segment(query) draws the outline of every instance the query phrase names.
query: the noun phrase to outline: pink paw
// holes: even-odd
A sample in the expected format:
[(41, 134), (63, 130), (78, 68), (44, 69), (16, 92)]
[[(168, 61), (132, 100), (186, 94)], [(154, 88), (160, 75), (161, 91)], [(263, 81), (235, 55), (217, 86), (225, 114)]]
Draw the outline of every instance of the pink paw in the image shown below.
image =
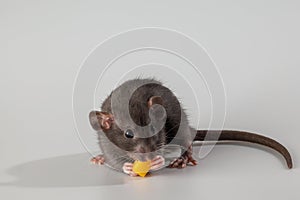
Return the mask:
[(98, 156), (91, 158), (90, 162), (94, 164), (103, 165), (104, 163), (104, 156), (102, 155), (98, 155)]

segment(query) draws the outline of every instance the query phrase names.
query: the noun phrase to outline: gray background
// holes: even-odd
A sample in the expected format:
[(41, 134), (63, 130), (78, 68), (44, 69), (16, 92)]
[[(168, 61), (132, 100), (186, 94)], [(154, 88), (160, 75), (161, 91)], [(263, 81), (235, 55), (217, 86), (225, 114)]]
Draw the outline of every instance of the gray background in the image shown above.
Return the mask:
[[(191, 2), (159, 1), (144, 2), (138, 1), (103, 2), (89, 1), (0, 1), (0, 83), (1, 96), (0, 159), (0, 197), (7, 199), (33, 199), (44, 198), (52, 199), (81, 198), (98, 199), (126, 198), (131, 199), (143, 198), (150, 199), (165, 197), (180, 199), (187, 198), (222, 199), (299, 199), (300, 193), (298, 188), (300, 175), (298, 166), (299, 138), (298, 128), (300, 108), (298, 104), (300, 100), (299, 85), (300, 81), (298, 77), (300, 60), (298, 53), (300, 44), (299, 12), (300, 6), (297, 1), (195, 1)], [(287, 170), (281, 157), (272, 151), (241, 146), (225, 145), (218, 145), (209, 156), (200, 161), (198, 167), (190, 167), (184, 170), (164, 170), (149, 178), (131, 178), (115, 172), (105, 167), (92, 166), (88, 162), (89, 157), (76, 136), (72, 115), (72, 88), (80, 64), (91, 50), (99, 43), (110, 36), (125, 30), (145, 26), (154, 26), (170, 28), (186, 33), (204, 46), (217, 64), (224, 80), (227, 93), (227, 115), (224, 128), (244, 129), (262, 133), (278, 140), (288, 147), (294, 157), (295, 169)], [(108, 94), (102, 94), (101, 99)]]

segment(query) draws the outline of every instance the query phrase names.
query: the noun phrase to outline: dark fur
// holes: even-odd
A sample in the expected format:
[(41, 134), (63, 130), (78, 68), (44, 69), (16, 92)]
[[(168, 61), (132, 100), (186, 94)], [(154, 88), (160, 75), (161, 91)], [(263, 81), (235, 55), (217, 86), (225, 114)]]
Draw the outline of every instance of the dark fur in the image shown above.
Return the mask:
[[(180, 103), (171, 90), (165, 87), (158, 81), (150, 79), (135, 79), (126, 82), (117, 88), (106, 98), (101, 107), (101, 111), (112, 114), (112, 108), (111, 103), (112, 95), (116, 93), (117, 106), (114, 110), (114, 121), (119, 123), (112, 123), (109, 129), (97, 129), (99, 143), (104, 155), (105, 161), (108, 165), (115, 169), (120, 170), (125, 162), (132, 162), (137, 159), (141, 160), (152, 159), (154, 156), (162, 153), (165, 144), (174, 143), (184, 147), (184, 149), (188, 149), (194, 140), (204, 141), (205, 137), (209, 140), (234, 140), (252, 142), (268, 146), (280, 152), (285, 158), (289, 168), (292, 168), (292, 160), (288, 151), (279, 143), (269, 138), (255, 134), (246, 132), (232, 131), (222, 131), (219, 139), (217, 132), (213, 132), (201, 131), (197, 131), (190, 127), (187, 118), (186, 114), (180, 105)], [(166, 122), (164, 127), (156, 134), (148, 138), (135, 138), (131, 139), (124, 137), (124, 131), (119, 128), (117, 124), (127, 124), (128, 120), (123, 114), (123, 110), (126, 105), (122, 101), (122, 97), (127, 95), (128, 91), (133, 87), (138, 87), (133, 93), (129, 101), (129, 109), (130, 117), (136, 125), (131, 124), (129, 128), (138, 132), (140, 126), (144, 127), (150, 123), (149, 110), (149, 99), (154, 96), (159, 96), (162, 100), (162, 105), (166, 112)], [(93, 127), (99, 127), (99, 119), (95, 120), (96, 111), (92, 111), (90, 115), (90, 122)], [(150, 134), (153, 130), (150, 128), (146, 132)]]

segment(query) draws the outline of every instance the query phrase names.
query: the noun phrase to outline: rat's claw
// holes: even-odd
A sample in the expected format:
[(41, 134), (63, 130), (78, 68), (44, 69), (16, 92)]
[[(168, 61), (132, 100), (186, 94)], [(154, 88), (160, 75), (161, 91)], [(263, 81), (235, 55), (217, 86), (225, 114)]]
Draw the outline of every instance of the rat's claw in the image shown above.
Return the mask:
[(171, 168), (185, 168), (187, 163), (187, 159), (184, 157), (182, 156), (174, 160), (170, 163), (168, 167)]
[(102, 155), (98, 155), (98, 156), (91, 158), (90, 162), (94, 164), (103, 165), (104, 163), (104, 156)]
[(138, 175), (134, 172), (133, 171), (133, 163), (129, 163), (128, 162), (124, 163), (124, 164), (122, 168), (123, 172), (129, 175), (130, 176), (135, 177)]
[(123, 167), (122, 168), (123, 172), (127, 174), (131, 174), (129, 173), (132, 172), (133, 164), (131, 163), (124, 163)]
[(161, 156), (157, 156), (151, 161), (151, 165), (150, 170), (157, 170), (163, 167), (165, 163), (165, 159)]
[(171, 168), (185, 168), (188, 164), (193, 166), (196, 165), (197, 165), (197, 161), (192, 157), (192, 147), (189, 147), (187, 151), (181, 156), (178, 158), (177, 158), (170, 163), (168, 167)]

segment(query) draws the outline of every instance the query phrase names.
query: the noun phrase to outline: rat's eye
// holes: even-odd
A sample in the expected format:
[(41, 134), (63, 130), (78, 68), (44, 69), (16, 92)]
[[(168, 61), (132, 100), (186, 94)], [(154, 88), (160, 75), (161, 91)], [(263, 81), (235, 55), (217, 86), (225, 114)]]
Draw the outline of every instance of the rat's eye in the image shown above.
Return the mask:
[(130, 139), (134, 137), (134, 134), (132, 130), (131, 129), (127, 129), (124, 133), (125, 137)]

